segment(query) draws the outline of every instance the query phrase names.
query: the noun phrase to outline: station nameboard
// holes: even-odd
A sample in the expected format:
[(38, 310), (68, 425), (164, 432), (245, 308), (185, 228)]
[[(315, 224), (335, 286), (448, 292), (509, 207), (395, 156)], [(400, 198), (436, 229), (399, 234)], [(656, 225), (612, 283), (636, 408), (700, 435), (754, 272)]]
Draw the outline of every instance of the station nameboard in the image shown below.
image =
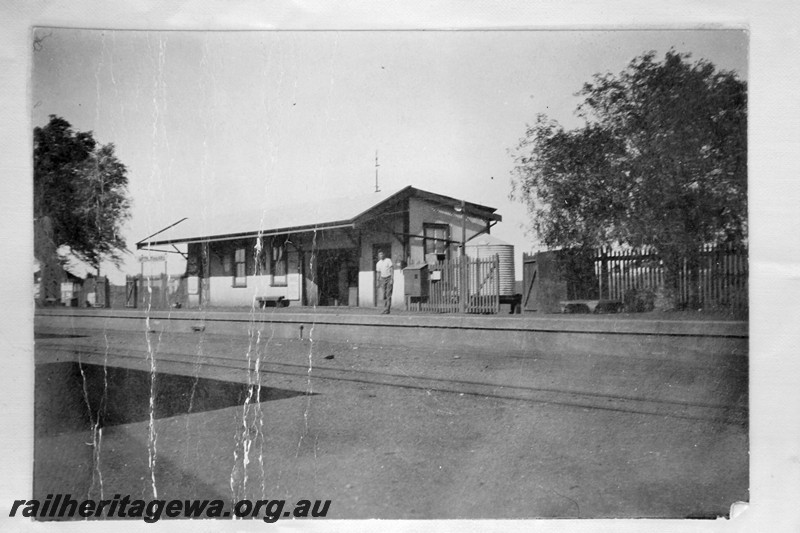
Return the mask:
[(166, 261), (166, 255), (162, 254), (163, 255), (157, 255), (141, 256), (140, 255), (138, 259), (140, 263), (149, 262), (155, 262)]

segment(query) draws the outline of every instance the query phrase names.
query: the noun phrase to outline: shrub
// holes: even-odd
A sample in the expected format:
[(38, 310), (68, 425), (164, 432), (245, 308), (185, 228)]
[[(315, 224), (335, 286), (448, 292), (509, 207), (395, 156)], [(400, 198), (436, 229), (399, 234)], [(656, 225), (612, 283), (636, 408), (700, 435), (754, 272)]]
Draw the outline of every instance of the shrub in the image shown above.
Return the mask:
[(655, 306), (655, 293), (649, 289), (641, 289), (633, 288), (626, 291), (623, 298), (624, 307), (626, 312), (648, 312), (653, 310)]

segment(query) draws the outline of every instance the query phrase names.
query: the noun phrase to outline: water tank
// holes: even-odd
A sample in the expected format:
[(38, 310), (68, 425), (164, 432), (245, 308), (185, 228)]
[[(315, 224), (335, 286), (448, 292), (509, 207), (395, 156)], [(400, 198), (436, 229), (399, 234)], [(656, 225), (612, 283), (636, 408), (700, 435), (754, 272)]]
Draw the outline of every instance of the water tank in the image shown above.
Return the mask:
[(510, 296), (515, 294), (515, 279), (514, 246), (503, 241), (491, 235), (485, 235), (481, 235), (467, 242), (466, 247), (466, 255), (472, 258), (486, 258), (495, 256), (499, 256), (499, 272), (500, 296)]

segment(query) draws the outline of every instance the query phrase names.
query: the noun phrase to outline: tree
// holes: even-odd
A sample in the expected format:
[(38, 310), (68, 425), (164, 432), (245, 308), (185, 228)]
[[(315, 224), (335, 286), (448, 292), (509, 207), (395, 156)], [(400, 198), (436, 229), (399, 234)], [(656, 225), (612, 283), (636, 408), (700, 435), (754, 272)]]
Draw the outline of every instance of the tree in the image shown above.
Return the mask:
[(64, 263), (68, 252), (97, 269), (106, 258), (119, 265), (126, 248), (125, 241), (121, 234), (122, 225), (129, 219), (130, 201), (127, 196), (127, 168), (115, 157), (113, 144), (98, 145), (91, 132), (75, 132), (67, 121), (52, 114), (48, 125), (34, 128), (34, 206), (35, 236), (34, 249), (36, 257), (43, 264), (52, 265), (54, 261)]
[(689, 55), (670, 50), (660, 63), (652, 52), (636, 58), (619, 75), (597, 75), (576, 94), (584, 99), (576, 111), (584, 120), (584, 126), (569, 130), (540, 114), (512, 153), (515, 159), (511, 196), (527, 204), (534, 229), (543, 243), (551, 247), (584, 248), (616, 244), (638, 246), (646, 244), (656, 247), (666, 268), (668, 289), (676, 287), (676, 272), (685, 259), (695, 272), (702, 244), (747, 243), (747, 86), (734, 72), (720, 71), (704, 59), (691, 64)]

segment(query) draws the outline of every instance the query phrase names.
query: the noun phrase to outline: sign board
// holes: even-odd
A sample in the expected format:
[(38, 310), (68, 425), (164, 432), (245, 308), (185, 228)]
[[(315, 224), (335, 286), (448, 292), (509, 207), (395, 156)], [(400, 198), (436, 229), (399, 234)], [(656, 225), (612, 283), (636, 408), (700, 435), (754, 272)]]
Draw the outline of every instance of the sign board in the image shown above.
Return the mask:
[(166, 261), (166, 256), (167, 255), (163, 254), (161, 255), (157, 255), (139, 256), (138, 260), (142, 263), (149, 262), (157, 262)]

